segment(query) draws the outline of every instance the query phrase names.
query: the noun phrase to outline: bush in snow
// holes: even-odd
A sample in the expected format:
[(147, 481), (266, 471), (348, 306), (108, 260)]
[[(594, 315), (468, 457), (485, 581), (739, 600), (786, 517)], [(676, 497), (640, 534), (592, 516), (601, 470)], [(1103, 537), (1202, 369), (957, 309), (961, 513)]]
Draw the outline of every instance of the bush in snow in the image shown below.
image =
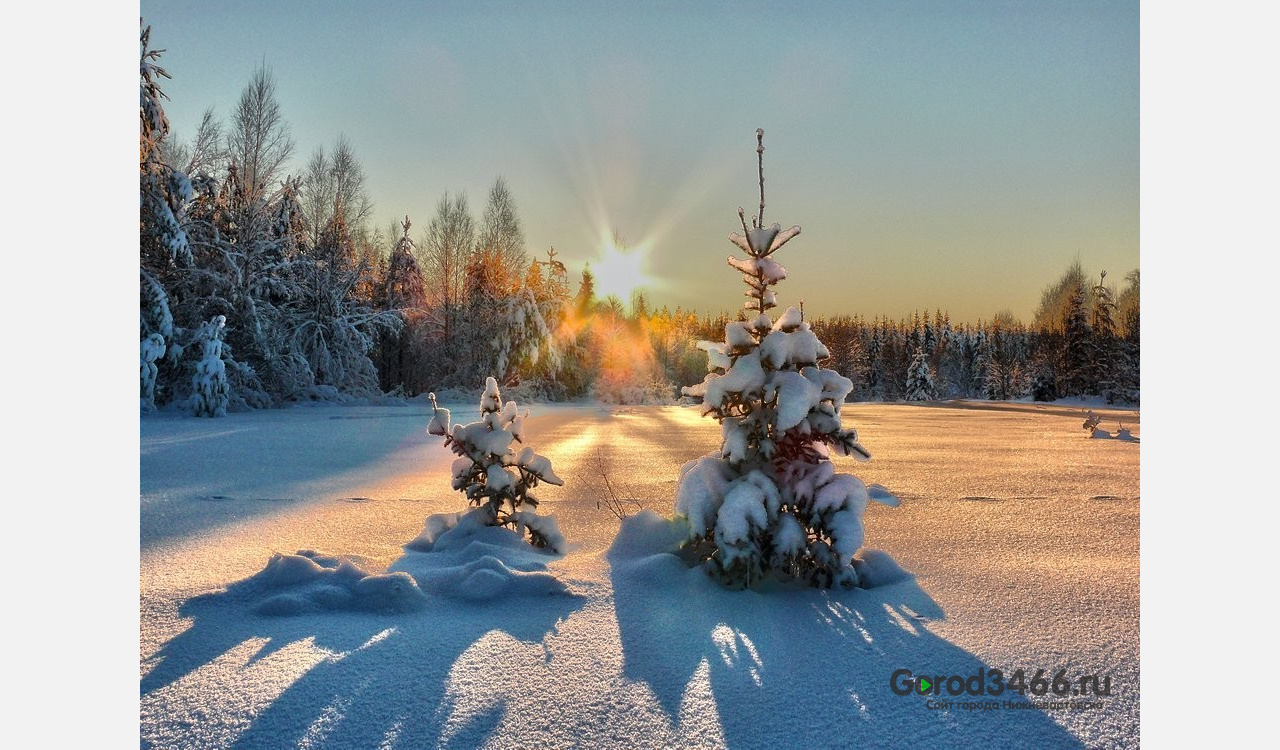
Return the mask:
[(155, 407), (154, 398), (155, 384), (158, 371), (155, 361), (162, 357), (166, 349), (163, 337), (155, 332), (140, 341), (140, 395), (141, 409), (148, 412)]
[(850, 380), (817, 364), (830, 355), (794, 306), (774, 321), (767, 311), (777, 305), (773, 286), (786, 277), (786, 270), (770, 256), (801, 231), (799, 227), (763, 226), (763, 130), (757, 130), (761, 177), (760, 213), (748, 229), (742, 208), (738, 209), (744, 232), (728, 236), (748, 257), (728, 257), (729, 265), (742, 272), (750, 298), (745, 307), (755, 318), (726, 325), (724, 342), (699, 342), (708, 355), (709, 372), (701, 384), (683, 389), (687, 395), (703, 398), (703, 414), (710, 414), (722, 424), (722, 449), (681, 467), (675, 512), (688, 520), (689, 545), (708, 570), (732, 587), (751, 586), (769, 574), (822, 587), (858, 585), (859, 578), (851, 560), (863, 543), (863, 513), (871, 498), (895, 507), (899, 501), (878, 485), (870, 488), (854, 476), (836, 473), (829, 451), (863, 460), (871, 458), (853, 429), (842, 428), (839, 408), (854, 385)]
[(518, 454), (512, 447), (512, 442), (523, 442), (523, 425), (530, 412), (520, 413), (514, 401), (502, 402), (497, 382), (490, 376), (480, 402), (480, 420), (464, 425), (450, 425), (450, 411), (438, 406), (434, 393), (428, 394), (434, 410), (428, 430), (431, 434), (444, 436), (446, 446), (459, 456), (452, 465), (452, 488), (463, 492), (475, 508), (466, 515), (465, 523), (510, 527), (523, 536), (527, 532), (533, 546), (563, 553), (566, 545), (553, 516), (539, 516), (533, 510), (539, 502), (530, 492), (541, 482), (562, 487), (563, 481), (553, 472), (551, 462), (526, 445)]
[(1095, 414), (1091, 409), (1086, 412), (1084, 421), (1082, 425), (1083, 429), (1090, 434), (1090, 438), (1111, 438), (1110, 432), (1099, 428), (1102, 421), (1102, 417)]
[(905, 397), (906, 401), (932, 401), (937, 399), (937, 390), (927, 354), (922, 350), (917, 350), (914, 356), (908, 372)]
[(196, 367), (196, 371), (193, 377), (193, 391), (190, 402), (195, 416), (205, 416), (214, 417), (226, 415), (229, 398), (229, 388), (224, 363), (222, 359), (222, 332), (225, 326), (225, 316), (218, 315), (203, 326), (199, 336), (203, 341), (203, 355)]

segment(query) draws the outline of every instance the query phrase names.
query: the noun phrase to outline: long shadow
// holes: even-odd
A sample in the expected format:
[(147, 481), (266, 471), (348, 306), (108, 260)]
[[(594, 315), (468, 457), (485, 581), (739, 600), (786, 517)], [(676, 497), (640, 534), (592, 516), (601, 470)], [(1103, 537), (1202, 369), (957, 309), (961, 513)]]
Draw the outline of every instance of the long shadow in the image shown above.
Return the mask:
[[(249, 639), (268, 639), (251, 663), (299, 641), (310, 640), (314, 647), (333, 652), (295, 680), (253, 718), (248, 727), (229, 746), (243, 749), (297, 747), (322, 738), (325, 747), (376, 748), (392, 737), (396, 747), (436, 747), (443, 740), (456, 747), (479, 747), (501, 722), (505, 713), (501, 702), (442, 735), (449, 713), (446, 698), (447, 683), (452, 665), (481, 638), (496, 631), (526, 643), (537, 644), (556, 632), (560, 622), (584, 604), (582, 597), (558, 595), (478, 602), (431, 596), (423, 611), (392, 614), (325, 612), (288, 617), (254, 615), (245, 596), (233, 585), (228, 591), (191, 598), (179, 611), (194, 620), (190, 628), (165, 644), (155, 656), (159, 661), (141, 681), (141, 699), (189, 675)], [(144, 730), (143, 747), (164, 745), (166, 741), (147, 737)]]
[(140, 426), (140, 546), (143, 551), (164, 540), (192, 536), (234, 522), (282, 511), (287, 506), (316, 501), (307, 488), (322, 487), (325, 479), (373, 465), (404, 449), (421, 450), (423, 455), (442, 448), (424, 432), (430, 409), (415, 407), (326, 407), (273, 410), (228, 415), (225, 419), (209, 420), (169, 415), (142, 418)]
[[(1075, 417), (1083, 415), (1087, 409), (1092, 409), (1111, 420), (1113, 414), (1130, 415), (1140, 411), (1138, 406), (1113, 405), (1109, 406), (1075, 406), (1045, 402), (989, 401), (965, 400), (949, 400), (945, 401), (905, 402), (885, 402), (883, 403), (941, 409), (992, 411), (1011, 413), (1031, 413), (1058, 416)], [(848, 402), (845, 407), (864, 404), (873, 405), (882, 405), (877, 402)], [(1138, 419), (1133, 419), (1132, 424), (1138, 424)]]
[[(896, 695), (889, 686), (894, 671), (908, 668), (914, 675), (972, 675), (991, 667), (970, 653), (928, 631), (924, 622), (945, 616), (938, 605), (910, 578), (872, 589), (847, 591), (728, 591), (669, 553), (634, 562), (613, 559), (612, 576), (627, 679), (646, 682), (675, 723), (685, 691), (705, 661), (724, 740), (729, 748), (822, 747), (1079, 747), (1082, 743), (1038, 709), (992, 710), (931, 709), (921, 695)], [(942, 695), (938, 701), (1023, 700), (1008, 692), (997, 698)]]
[[(449, 602), (450, 610), (401, 619), (392, 634), (373, 645), (353, 651), (340, 660), (322, 662), (299, 679), (262, 712), (233, 746), (240, 748), (274, 748), (297, 745), (309, 728), (333, 706), (342, 706), (342, 717), (325, 736), (326, 747), (375, 748), (394, 735), (397, 747), (435, 747), (441, 742), (447, 711), (443, 705), (450, 668), (476, 641), (495, 630), (527, 643), (538, 643), (555, 632), (559, 622), (580, 606), (583, 600), (567, 597), (549, 597), (535, 606), (495, 602), (484, 604)], [(448, 737), (451, 746), (479, 747), (501, 722), (504, 713), (500, 703)]]

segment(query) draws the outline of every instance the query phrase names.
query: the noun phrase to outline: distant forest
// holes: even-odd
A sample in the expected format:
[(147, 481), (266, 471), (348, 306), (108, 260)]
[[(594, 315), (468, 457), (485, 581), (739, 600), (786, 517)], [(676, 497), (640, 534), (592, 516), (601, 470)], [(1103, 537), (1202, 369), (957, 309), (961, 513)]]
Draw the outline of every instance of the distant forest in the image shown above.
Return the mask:
[[(141, 32), (140, 135), (140, 398), (144, 412), (169, 405), (207, 415), (307, 401), (376, 399), (456, 388), (475, 394), (490, 375), (517, 395), (558, 400), (592, 397), (612, 403), (665, 403), (677, 399), (680, 386), (700, 383), (708, 368), (698, 340), (722, 340), (729, 317), (651, 307), (642, 293), (627, 301), (597, 297), (589, 268), (573, 280), (552, 252), (530, 257), (514, 196), (499, 177), (476, 215), (464, 194), (444, 194), (427, 221), (374, 226), (362, 165), (344, 136), (312, 152), (300, 176), (284, 173), (297, 148), (276, 98), (274, 79), (264, 67), (256, 72), (225, 121), (209, 110), (189, 140), (172, 135), (163, 107), (161, 51), (149, 49), (149, 27)], [(1139, 400), (1139, 271), (1129, 271), (1119, 292), (1076, 264), (1046, 288), (1030, 325), (1005, 312), (976, 323), (954, 323), (944, 311), (920, 312), (907, 321), (853, 317), (809, 318), (832, 357), (824, 364), (853, 380), (852, 400), (977, 398), (1046, 400), (1099, 394), (1114, 403)]]

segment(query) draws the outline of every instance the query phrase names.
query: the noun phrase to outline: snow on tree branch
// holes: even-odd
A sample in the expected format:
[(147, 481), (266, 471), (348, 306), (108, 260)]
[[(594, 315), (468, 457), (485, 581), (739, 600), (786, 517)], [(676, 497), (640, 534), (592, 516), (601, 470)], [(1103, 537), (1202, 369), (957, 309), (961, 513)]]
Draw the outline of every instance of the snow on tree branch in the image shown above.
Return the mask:
[(748, 230), (742, 208), (738, 211), (745, 233), (729, 235), (730, 241), (748, 254), (746, 258), (728, 257), (728, 264), (742, 274), (754, 319), (727, 323), (723, 343), (703, 341), (697, 345), (708, 353), (708, 373), (701, 384), (684, 389), (685, 395), (702, 398), (704, 414), (711, 414), (722, 426), (721, 450), (685, 464), (681, 469), (675, 511), (689, 521), (688, 545), (706, 568), (728, 586), (752, 586), (769, 577), (822, 587), (859, 585), (854, 556), (863, 542), (863, 512), (871, 499), (893, 507), (898, 500), (878, 485), (874, 492), (853, 475), (836, 473), (830, 452), (866, 461), (871, 455), (859, 442), (856, 430), (842, 426), (840, 407), (854, 386), (850, 380), (819, 365), (831, 355), (797, 309), (791, 306), (775, 321), (767, 311), (776, 306), (774, 286), (787, 277), (786, 269), (770, 257), (800, 233), (800, 227), (763, 226), (763, 130), (757, 131), (761, 194), (760, 213)]

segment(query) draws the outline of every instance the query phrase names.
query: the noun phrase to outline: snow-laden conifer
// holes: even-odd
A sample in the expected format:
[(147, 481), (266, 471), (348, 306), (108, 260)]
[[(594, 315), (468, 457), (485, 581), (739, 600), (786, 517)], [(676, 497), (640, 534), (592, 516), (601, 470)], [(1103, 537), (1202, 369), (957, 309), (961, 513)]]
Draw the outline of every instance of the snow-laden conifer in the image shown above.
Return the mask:
[(823, 587), (859, 584), (852, 558), (863, 543), (862, 517), (869, 499), (895, 507), (899, 501), (878, 485), (869, 487), (852, 475), (837, 473), (829, 452), (868, 461), (870, 454), (859, 442), (856, 430), (843, 427), (839, 408), (853, 387), (852, 381), (818, 364), (830, 355), (797, 308), (790, 307), (775, 321), (768, 312), (778, 304), (774, 288), (788, 273), (772, 256), (800, 232), (800, 227), (764, 226), (763, 130), (757, 130), (760, 165), (760, 212), (748, 228), (743, 209), (738, 209), (744, 232), (728, 237), (747, 257), (728, 257), (729, 265), (739, 271), (748, 287), (745, 320), (727, 323), (724, 342), (702, 341), (698, 346), (707, 352), (709, 373), (701, 384), (684, 389), (686, 395), (703, 398), (703, 412), (720, 422), (723, 438), (721, 449), (681, 467), (675, 512), (689, 521), (689, 545), (711, 572), (730, 586), (750, 586), (770, 575)]
[(155, 363), (164, 353), (166, 348), (163, 337), (156, 333), (152, 333), (140, 341), (140, 403), (142, 411), (149, 411), (155, 408), (154, 398), (156, 378), (158, 373), (158, 369)]
[(480, 401), (480, 420), (464, 425), (450, 425), (451, 411), (438, 406), (434, 393), (429, 395), (433, 408), (433, 416), (428, 427), (429, 434), (443, 436), (445, 444), (458, 456), (452, 467), (452, 487), (464, 493), (474, 508), (455, 523), (510, 527), (523, 536), (527, 532), (533, 546), (563, 553), (567, 547), (553, 516), (538, 515), (534, 510), (539, 500), (530, 492), (541, 483), (562, 486), (563, 482), (553, 471), (550, 460), (538, 454), (528, 445), (516, 451), (512, 443), (523, 443), (524, 422), (529, 416), (528, 409), (521, 414), (514, 400), (503, 403), (496, 379), (489, 377)]
[(211, 417), (226, 416), (230, 391), (222, 356), (223, 344), (222, 335), (226, 320), (224, 315), (217, 315), (203, 326), (198, 334), (198, 338), (203, 341), (203, 356), (197, 365), (192, 384), (193, 390), (190, 402), (194, 415)]
[(932, 401), (937, 399), (937, 389), (927, 353), (923, 350), (917, 350), (913, 357), (908, 373), (906, 386), (905, 401)]
[(160, 78), (169, 78), (169, 74), (156, 63), (164, 50), (153, 50), (149, 48), (150, 27), (145, 27), (140, 34), (140, 214), (143, 239), (142, 255), (167, 255), (169, 259), (189, 266), (192, 262), (192, 254), (185, 228), (184, 208), (193, 198), (192, 185), (187, 176), (164, 162), (161, 145), (169, 133), (169, 124), (161, 103), (166, 96), (159, 86)]

